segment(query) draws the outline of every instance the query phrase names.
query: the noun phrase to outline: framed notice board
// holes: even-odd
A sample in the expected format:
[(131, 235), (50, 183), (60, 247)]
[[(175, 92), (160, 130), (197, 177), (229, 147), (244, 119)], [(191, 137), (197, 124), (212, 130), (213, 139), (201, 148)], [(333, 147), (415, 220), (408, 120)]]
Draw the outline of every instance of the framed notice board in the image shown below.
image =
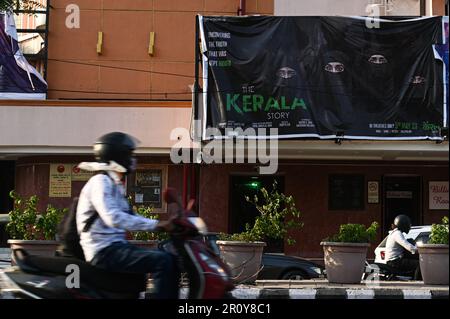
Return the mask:
[(329, 210), (364, 210), (365, 198), (365, 179), (364, 175), (348, 174), (336, 174), (329, 176)]
[(142, 167), (139, 167), (131, 177), (130, 176), (129, 191), (134, 205), (138, 205), (151, 206), (155, 208), (155, 212), (161, 213), (166, 211), (166, 206), (162, 198), (162, 194), (167, 185), (167, 166), (146, 166)]

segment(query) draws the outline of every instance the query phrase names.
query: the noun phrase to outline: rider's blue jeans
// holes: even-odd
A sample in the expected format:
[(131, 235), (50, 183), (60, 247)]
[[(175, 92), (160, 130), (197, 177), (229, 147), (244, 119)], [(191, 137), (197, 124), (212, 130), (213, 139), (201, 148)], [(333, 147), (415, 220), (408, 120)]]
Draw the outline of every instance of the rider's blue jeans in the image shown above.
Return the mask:
[(151, 273), (155, 287), (155, 298), (162, 299), (177, 299), (179, 291), (179, 273), (174, 256), (164, 251), (146, 249), (138, 247), (129, 243), (118, 242), (114, 243), (98, 252), (91, 262), (94, 266), (106, 269), (112, 271), (138, 273), (146, 274)]

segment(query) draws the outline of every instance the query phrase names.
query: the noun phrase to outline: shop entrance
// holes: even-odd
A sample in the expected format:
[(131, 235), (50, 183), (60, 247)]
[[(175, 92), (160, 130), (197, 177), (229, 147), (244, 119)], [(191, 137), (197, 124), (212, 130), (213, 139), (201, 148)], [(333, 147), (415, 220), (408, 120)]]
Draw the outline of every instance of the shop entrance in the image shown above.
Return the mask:
[[(236, 175), (231, 177), (230, 184), (230, 194), (229, 205), (230, 209), (229, 216), (229, 233), (235, 233), (244, 231), (246, 223), (253, 225), (256, 217), (259, 213), (253, 204), (246, 201), (246, 196), (252, 198), (256, 195), (261, 196), (259, 190), (263, 187), (270, 191), (275, 180), (277, 183), (277, 188), (279, 192), (284, 192), (284, 176), (262, 176), (240, 175)], [(284, 244), (283, 240), (267, 242), (266, 252), (283, 252), (284, 248)]]
[(388, 175), (383, 178), (384, 217), (383, 220), (383, 234), (386, 235), (390, 229), (392, 223), (396, 216), (400, 214), (406, 215), (410, 217), (413, 225), (421, 225), (423, 221), (421, 211), (422, 200), (421, 177), (419, 176), (402, 176)]

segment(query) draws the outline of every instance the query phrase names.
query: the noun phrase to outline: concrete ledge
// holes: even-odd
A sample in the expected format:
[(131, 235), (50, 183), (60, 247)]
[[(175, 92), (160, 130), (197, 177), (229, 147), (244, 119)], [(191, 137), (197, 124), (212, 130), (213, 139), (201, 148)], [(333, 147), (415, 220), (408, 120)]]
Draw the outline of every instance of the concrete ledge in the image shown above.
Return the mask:
[(255, 287), (269, 289), (278, 288), (301, 289), (309, 288), (312, 289), (319, 289), (323, 288), (330, 289), (336, 289), (340, 288), (345, 289), (354, 289), (358, 290), (365, 289), (391, 289), (424, 290), (432, 290), (432, 289), (448, 291), (449, 287), (448, 285), (424, 285), (423, 281), (379, 281), (371, 280), (363, 281), (359, 284), (344, 284), (330, 283), (325, 279), (312, 279), (310, 280), (257, 280)]
[(256, 281), (256, 286), (248, 286), (242, 285), (238, 286), (232, 293), (235, 298), (268, 299), (277, 299), (281, 298), (286, 299), (449, 299), (449, 286), (437, 286), (425, 285), (420, 281), (403, 281), (399, 282), (373, 281), (364, 281), (360, 284), (336, 284), (330, 283), (325, 279), (319, 279), (315, 280), (272, 280)]
[[(449, 286), (426, 286), (421, 282), (382, 282), (376, 283), (372, 282), (355, 285), (346, 285), (330, 284), (325, 280), (306, 280), (304, 281), (271, 281), (257, 282), (257, 285), (238, 285), (232, 292), (232, 296), (237, 299), (449, 299)], [(188, 292), (188, 288), (181, 288), (180, 293), (181, 299), (187, 299)], [(151, 299), (152, 284), (149, 284), (145, 297)], [(0, 292), (0, 299), (4, 298), (1, 291)]]
[[(448, 287), (445, 289), (435, 288), (434, 290), (426, 289), (402, 289), (398, 288), (382, 289), (351, 289), (333, 288), (305, 289), (259, 288), (244, 287), (240, 286), (232, 291), (232, 296), (237, 299), (342, 299), (429, 299), (449, 299), (449, 292)], [(188, 291), (186, 287), (181, 289), (181, 299), (186, 299)]]
[(447, 291), (441, 290), (430, 290), (432, 299), (449, 299), (449, 293), (448, 288), (447, 286)]

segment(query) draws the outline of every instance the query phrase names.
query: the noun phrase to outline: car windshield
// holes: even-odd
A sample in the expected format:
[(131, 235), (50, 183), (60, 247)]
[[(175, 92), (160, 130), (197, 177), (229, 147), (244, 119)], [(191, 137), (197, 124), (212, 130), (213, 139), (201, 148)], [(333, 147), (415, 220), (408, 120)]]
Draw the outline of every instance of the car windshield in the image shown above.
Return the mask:
[(377, 246), (381, 248), (382, 248), (386, 247), (387, 237), (388, 239), (387, 235), (382, 242)]
[(430, 232), (427, 232), (423, 233), (419, 234), (419, 235), (416, 239), (416, 244), (427, 244), (429, 240), (430, 234)]
[[(414, 244), (420, 243), (424, 243), (425, 244), (428, 242), (430, 234), (430, 232), (425, 232), (417, 233), (417, 231), (411, 231), (410, 233), (406, 235), (407, 240), (409, 241), (413, 241)], [(386, 236), (383, 240), (378, 246), (380, 248), (385, 248), (388, 236)]]

